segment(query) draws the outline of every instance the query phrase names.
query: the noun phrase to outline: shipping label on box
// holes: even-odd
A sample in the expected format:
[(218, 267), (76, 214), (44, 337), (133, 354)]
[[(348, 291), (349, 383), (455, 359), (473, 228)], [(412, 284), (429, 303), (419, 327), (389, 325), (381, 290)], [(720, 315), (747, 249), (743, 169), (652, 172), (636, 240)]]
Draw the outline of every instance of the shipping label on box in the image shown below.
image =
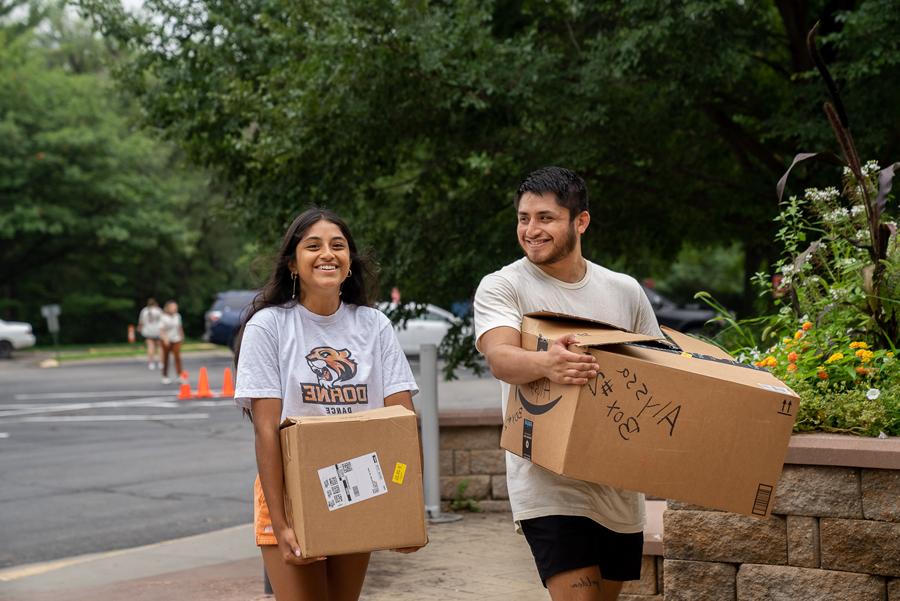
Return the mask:
[(668, 329), (666, 342), (567, 316), (543, 313), (524, 317), (522, 331), (523, 347), (530, 350), (546, 349), (558, 337), (571, 333), (584, 342), (571, 350), (590, 353), (598, 360), (599, 374), (585, 386), (559, 385), (546, 380), (510, 387), (500, 446), (552, 471), (575, 478), (750, 515), (765, 516), (771, 512), (774, 488), (780, 476), (799, 398), (767, 371), (738, 364), (719, 348)]
[(322, 468), (318, 470), (319, 477), (329, 510), (335, 510), (383, 494), (387, 493), (387, 488), (376, 453), (373, 452), (342, 462)]

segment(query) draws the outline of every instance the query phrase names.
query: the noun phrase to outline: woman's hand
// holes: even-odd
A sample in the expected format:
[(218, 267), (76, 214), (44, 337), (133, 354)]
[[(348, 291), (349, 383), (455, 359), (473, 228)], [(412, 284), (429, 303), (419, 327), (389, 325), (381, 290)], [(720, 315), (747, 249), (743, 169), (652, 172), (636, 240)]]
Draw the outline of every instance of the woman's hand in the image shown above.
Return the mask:
[(286, 563), (297, 565), (305, 565), (327, 559), (325, 557), (318, 557), (305, 559), (301, 557), (301, 551), (294, 532), (292, 528), (288, 527), (280, 532), (280, 536), (276, 537), (282, 557)]

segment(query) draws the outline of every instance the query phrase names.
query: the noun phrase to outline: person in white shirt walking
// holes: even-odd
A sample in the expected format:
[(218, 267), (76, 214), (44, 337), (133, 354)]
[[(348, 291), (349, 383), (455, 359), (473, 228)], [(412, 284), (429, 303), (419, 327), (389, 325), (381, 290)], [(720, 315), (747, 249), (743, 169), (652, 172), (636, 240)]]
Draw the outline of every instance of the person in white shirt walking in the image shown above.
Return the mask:
[(160, 368), (160, 355), (159, 334), (160, 322), (163, 312), (155, 299), (151, 297), (147, 301), (146, 305), (139, 314), (138, 329), (146, 344), (148, 361), (148, 369), (152, 370)]
[[(544, 378), (559, 384), (584, 385), (598, 374), (598, 365), (591, 355), (572, 352), (567, 347), (578, 340), (570, 335), (545, 348), (530, 352), (521, 348), (521, 320), (525, 313), (543, 310), (565, 313), (604, 322), (631, 331), (662, 337), (649, 301), (636, 280), (584, 259), (580, 242), (590, 222), (587, 191), (583, 180), (570, 170), (550, 166), (533, 173), (519, 186), (515, 199), (518, 241), (526, 256), (483, 278), (474, 297), (476, 348), (483, 353), (494, 376), (501, 381), (501, 402), (505, 404), (511, 385), (525, 384)], [(517, 529), (523, 533), (532, 551), (540, 577), (554, 601), (615, 601), (624, 581), (640, 579), (645, 512), (642, 494), (560, 476), (511, 453), (506, 453), (508, 492)]]
[(160, 339), (162, 347), (162, 382), (168, 385), (172, 380), (168, 377), (169, 355), (173, 355), (176, 378), (183, 382), (186, 380), (181, 376), (183, 371), (180, 353), (181, 346), (184, 339), (184, 334), (181, 317), (178, 311), (178, 305), (174, 300), (170, 300), (165, 303), (160, 323)]

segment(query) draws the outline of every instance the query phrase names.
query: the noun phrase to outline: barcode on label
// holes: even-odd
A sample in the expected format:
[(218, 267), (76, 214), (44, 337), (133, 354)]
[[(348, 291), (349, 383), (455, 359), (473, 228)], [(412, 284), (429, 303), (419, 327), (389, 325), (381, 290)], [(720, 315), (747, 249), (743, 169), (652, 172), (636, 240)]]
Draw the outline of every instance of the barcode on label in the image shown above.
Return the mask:
[(771, 485), (759, 484), (755, 499), (753, 506), (752, 513), (755, 515), (766, 516), (768, 508), (771, 499), (773, 488)]
[(355, 496), (359, 496), (359, 490), (358, 486), (354, 486), (352, 487), (353, 495)]

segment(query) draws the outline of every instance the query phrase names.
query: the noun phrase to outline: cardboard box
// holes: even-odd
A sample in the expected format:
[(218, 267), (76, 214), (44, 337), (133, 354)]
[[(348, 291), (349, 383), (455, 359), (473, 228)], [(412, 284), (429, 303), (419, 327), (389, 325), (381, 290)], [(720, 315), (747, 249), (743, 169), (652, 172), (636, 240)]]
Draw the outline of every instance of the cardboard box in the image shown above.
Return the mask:
[(304, 558), (424, 545), (427, 541), (425, 522), (421, 458), (416, 415), (403, 407), (393, 406), (354, 414), (306, 417), (288, 417), (281, 425), (280, 433), (285, 479), (285, 513), (295, 532)]
[(573, 333), (581, 342), (569, 349), (593, 354), (599, 363), (600, 375), (584, 387), (554, 384), (545, 379), (525, 385), (510, 387), (500, 446), (554, 472), (574, 478), (739, 513), (763, 517), (769, 515), (774, 504), (774, 491), (780, 476), (799, 401), (797, 395), (767, 371), (734, 362), (728, 354), (714, 346), (665, 328), (668, 340), (660, 341), (603, 324), (560, 314), (544, 312), (525, 315), (522, 324), (522, 346), (530, 350), (546, 350), (555, 339)]

